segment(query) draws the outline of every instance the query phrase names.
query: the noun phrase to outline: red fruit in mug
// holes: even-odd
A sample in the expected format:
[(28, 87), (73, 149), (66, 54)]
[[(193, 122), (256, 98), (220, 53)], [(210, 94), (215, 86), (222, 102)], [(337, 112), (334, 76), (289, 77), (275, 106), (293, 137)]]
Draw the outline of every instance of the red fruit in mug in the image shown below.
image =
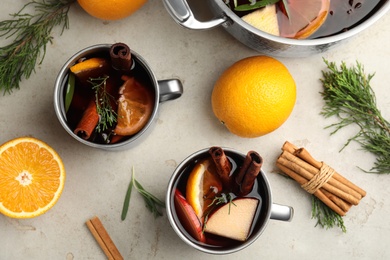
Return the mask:
[(203, 232), (201, 223), (194, 210), (191, 206), (187, 201), (186, 199), (178, 189), (176, 189), (175, 192), (174, 199), (176, 212), (179, 219), (182, 225), (185, 229), (192, 237), (201, 242), (205, 242), (205, 237)]

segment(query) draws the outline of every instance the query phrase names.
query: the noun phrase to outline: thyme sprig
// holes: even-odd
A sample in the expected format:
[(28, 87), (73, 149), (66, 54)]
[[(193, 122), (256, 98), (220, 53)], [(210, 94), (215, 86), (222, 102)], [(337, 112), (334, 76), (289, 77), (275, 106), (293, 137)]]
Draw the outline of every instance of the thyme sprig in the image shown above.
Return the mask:
[(92, 88), (95, 92), (95, 99), (97, 110), (99, 117), (99, 121), (96, 127), (96, 132), (100, 133), (115, 125), (114, 124), (117, 122), (117, 115), (116, 111), (112, 107), (111, 102), (116, 102), (115, 98), (106, 90), (107, 82), (108, 78), (109, 80), (109, 76), (104, 76), (97, 78), (91, 78), (87, 81), (92, 84)]
[(352, 141), (358, 142), (363, 149), (372, 153), (376, 156), (376, 161), (371, 169), (365, 172), (380, 173), (390, 173), (390, 123), (382, 116), (380, 111), (377, 107), (375, 93), (370, 85), (370, 81), (375, 74), (365, 74), (363, 66), (357, 61), (357, 65), (348, 68), (343, 61), (338, 69), (334, 62), (329, 62), (324, 59), (329, 71), (323, 71), (323, 79), (321, 79), (324, 89), (321, 93), (325, 102), (322, 113), (321, 114), (327, 118), (333, 116), (338, 117), (339, 122), (332, 124), (327, 127), (336, 129), (330, 134), (334, 134), (341, 129), (349, 125), (357, 125), (360, 129), (355, 135), (348, 139), (341, 149), (342, 150)]
[(342, 217), (336, 213), (327, 206), (319, 199), (313, 195), (312, 198), (312, 218), (317, 219), (316, 227), (318, 225), (322, 227), (327, 229), (332, 228), (336, 226), (340, 228), (345, 234), (347, 230)]
[[(0, 47), (0, 89), (4, 93), (11, 93), (13, 89), (19, 89), (19, 84), (23, 77), (28, 79), (35, 70), (36, 65), (42, 63), (46, 53), (46, 45), (51, 42), (53, 38), (51, 35), (53, 28), (58, 25), (62, 25), (62, 32), (69, 27), (68, 12), (71, 5), (75, 0), (34, 0), (24, 5), (17, 13), (9, 14), (12, 18), (0, 22), (0, 37), (4, 37), (6, 40), (10, 40), (10, 44)], [(34, 10), (33, 14), (25, 12), (31, 8)]]
[(133, 187), (141, 194), (144, 200), (146, 208), (148, 208), (154, 216), (156, 218), (163, 215), (162, 208), (165, 208), (165, 203), (159, 199), (149, 192), (145, 190), (143, 186), (135, 179), (134, 166), (132, 169), (132, 175), (131, 179), (125, 198), (122, 212), (121, 216), (122, 222), (126, 218), (129, 206), (131, 194)]

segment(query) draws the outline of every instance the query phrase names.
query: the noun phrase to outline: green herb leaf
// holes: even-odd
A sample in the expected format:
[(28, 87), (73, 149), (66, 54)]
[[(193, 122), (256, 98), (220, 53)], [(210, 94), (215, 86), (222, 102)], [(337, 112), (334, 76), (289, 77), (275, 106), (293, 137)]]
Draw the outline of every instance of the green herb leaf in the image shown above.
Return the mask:
[(134, 166), (132, 169), (132, 176), (127, 193), (126, 194), (125, 201), (122, 213), (122, 220), (126, 219), (126, 215), (128, 210), (130, 199), (130, 194), (133, 186), (140, 194), (141, 194), (145, 203), (146, 208), (153, 213), (154, 217), (158, 217), (163, 215), (162, 207), (163, 208), (165, 208), (165, 203), (144, 189), (142, 185), (135, 179)]
[[(126, 218), (130, 202), (130, 200), (133, 184), (133, 179), (132, 177), (128, 187), (126, 194), (122, 211), (121, 218), (122, 222)], [(134, 167), (132, 170), (132, 171), (134, 175)]]
[(318, 219), (317, 220), (317, 222), (315, 226), (319, 225), (320, 226), (327, 229), (332, 228), (336, 226), (340, 228), (345, 234), (347, 231), (342, 217), (336, 213), (327, 206), (319, 199), (313, 195), (312, 198), (312, 218)]
[(324, 61), (328, 67), (329, 71), (323, 71), (323, 77), (321, 80), (324, 89), (321, 94), (326, 103), (321, 114), (327, 118), (335, 115), (340, 121), (327, 127), (336, 129), (330, 134), (334, 134), (339, 130), (349, 125), (357, 125), (360, 129), (355, 135), (348, 139), (340, 151), (344, 149), (351, 141), (355, 141), (359, 143), (363, 149), (370, 152), (376, 156), (376, 161), (369, 172), (376, 173), (390, 173), (390, 123), (382, 115), (377, 107), (375, 94), (370, 85), (370, 81), (375, 74), (370, 74), (366, 75), (362, 66), (358, 61), (356, 66), (348, 68), (344, 62), (343, 62), (338, 69), (335, 63), (329, 62), (324, 59)]
[(74, 93), (75, 81), (75, 77), (73, 73), (69, 73), (67, 86), (65, 98), (65, 111), (67, 112), (69, 108), (73, 98)]
[(271, 5), (276, 3), (280, 1), (281, 0), (258, 0), (260, 1), (256, 1), (253, 5), (250, 0), (249, 3), (250, 4), (245, 4), (237, 6), (236, 4), (234, 10), (235, 11), (249, 11), (257, 9), (264, 7), (268, 5)]
[[(7, 93), (11, 93), (13, 89), (19, 89), (19, 84), (23, 77), (28, 79), (35, 70), (35, 66), (43, 61), (46, 51), (46, 45), (52, 41), (51, 33), (53, 28), (58, 25), (62, 25), (62, 32), (69, 27), (68, 12), (71, 5), (76, 0), (65, 0), (61, 1), (55, 0), (36, 0), (26, 3), (16, 14), (10, 14), (11, 19), (0, 22), (0, 37), (3, 37), (12, 42), (7, 45), (0, 47), (0, 89)], [(31, 14), (24, 11), (30, 8), (35, 11)]]

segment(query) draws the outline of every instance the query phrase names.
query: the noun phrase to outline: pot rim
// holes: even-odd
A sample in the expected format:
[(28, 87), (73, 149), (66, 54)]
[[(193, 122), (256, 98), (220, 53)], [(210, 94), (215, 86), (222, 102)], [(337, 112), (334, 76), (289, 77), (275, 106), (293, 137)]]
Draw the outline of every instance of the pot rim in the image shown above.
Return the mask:
[(222, 11), (221, 15), (228, 18), (226, 22), (222, 25), (226, 28), (230, 26), (231, 21), (232, 21), (252, 33), (266, 39), (288, 45), (305, 46), (317, 46), (319, 45), (335, 43), (353, 36), (364, 30), (372, 25), (387, 13), (390, 9), (390, 0), (386, 0), (378, 10), (366, 20), (362, 23), (345, 32), (340, 33), (327, 37), (315, 39), (293, 39), (272, 35), (262, 31), (254, 27), (247, 23), (238, 16), (221, 0), (213, 0), (216, 4)]

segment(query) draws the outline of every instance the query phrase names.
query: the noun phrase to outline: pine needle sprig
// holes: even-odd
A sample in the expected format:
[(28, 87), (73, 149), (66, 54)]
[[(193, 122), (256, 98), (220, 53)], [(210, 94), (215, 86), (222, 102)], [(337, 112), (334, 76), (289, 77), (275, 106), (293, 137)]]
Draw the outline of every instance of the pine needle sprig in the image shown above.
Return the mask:
[(363, 66), (358, 61), (356, 66), (348, 68), (344, 62), (338, 68), (334, 62), (329, 62), (324, 59), (329, 71), (322, 71), (323, 77), (321, 80), (324, 89), (321, 93), (325, 102), (322, 113), (321, 114), (327, 118), (333, 116), (338, 117), (339, 121), (326, 127), (335, 129), (332, 134), (349, 125), (356, 125), (360, 128), (355, 135), (348, 139), (341, 149), (342, 151), (350, 142), (355, 141), (359, 143), (362, 149), (372, 153), (377, 157), (373, 167), (367, 172), (376, 173), (390, 173), (390, 123), (382, 116), (380, 111), (377, 107), (375, 94), (369, 83), (375, 74), (365, 74)]
[[(69, 27), (68, 12), (71, 5), (76, 0), (34, 0), (24, 5), (19, 12), (9, 15), (13, 18), (0, 22), (0, 37), (4, 37), (6, 41), (10, 41), (10, 43), (0, 47), (0, 89), (4, 94), (11, 93), (13, 89), (19, 89), (19, 84), (23, 78), (28, 79), (35, 70), (36, 64), (41, 64), (45, 56), (47, 44), (52, 42), (53, 37), (51, 35), (53, 28), (58, 25), (62, 25), (62, 32)], [(31, 9), (34, 11), (33, 14), (26, 12)]]
[(317, 220), (316, 226), (320, 226), (323, 228), (329, 229), (337, 226), (341, 229), (344, 234), (347, 230), (342, 217), (332, 210), (327, 206), (319, 199), (313, 195), (312, 198), (312, 218), (318, 219)]
[(96, 132), (100, 133), (114, 126), (117, 121), (117, 113), (111, 105), (112, 102), (116, 102), (115, 98), (106, 90), (107, 82), (108, 78), (109, 80), (109, 76), (104, 76), (97, 78), (91, 78), (87, 81), (92, 84), (92, 88), (95, 92), (95, 100), (98, 116), (99, 114), (99, 121), (96, 127)]

